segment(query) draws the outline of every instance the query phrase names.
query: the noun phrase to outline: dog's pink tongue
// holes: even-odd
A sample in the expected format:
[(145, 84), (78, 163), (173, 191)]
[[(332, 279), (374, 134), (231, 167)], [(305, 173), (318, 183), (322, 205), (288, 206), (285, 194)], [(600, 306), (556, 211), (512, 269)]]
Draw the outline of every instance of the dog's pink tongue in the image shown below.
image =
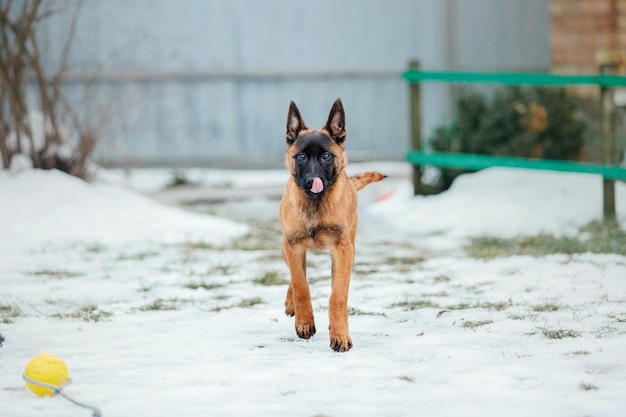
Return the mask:
[(324, 188), (322, 180), (318, 177), (315, 177), (312, 184), (311, 191), (311, 192), (316, 193), (316, 194), (322, 192)]

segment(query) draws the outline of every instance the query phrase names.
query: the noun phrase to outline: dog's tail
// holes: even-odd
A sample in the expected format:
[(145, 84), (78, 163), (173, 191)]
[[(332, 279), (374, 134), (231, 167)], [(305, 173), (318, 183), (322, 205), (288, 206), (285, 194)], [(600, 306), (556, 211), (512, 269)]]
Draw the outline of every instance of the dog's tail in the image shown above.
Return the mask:
[(373, 182), (378, 182), (387, 177), (386, 176), (376, 171), (371, 171), (369, 172), (364, 172), (350, 177), (350, 179), (355, 186), (357, 190), (360, 190), (369, 184)]

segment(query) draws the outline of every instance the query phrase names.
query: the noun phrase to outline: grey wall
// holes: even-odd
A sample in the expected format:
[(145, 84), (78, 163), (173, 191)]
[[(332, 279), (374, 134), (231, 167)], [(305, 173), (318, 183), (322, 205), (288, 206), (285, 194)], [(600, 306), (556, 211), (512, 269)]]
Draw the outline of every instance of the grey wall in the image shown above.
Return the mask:
[[(547, 69), (549, 65), (547, 0), (256, 0), (85, 0), (71, 52), (64, 91), (78, 107), (82, 118), (99, 129), (103, 138), (97, 153), (101, 159), (114, 163), (210, 164), (252, 161), (262, 163), (281, 163), (284, 149), (284, 127), (289, 101), (295, 100), (310, 127), (322, 127), (334, 98), (341, 97), (347, 114), (348, 148), (352, 159), (402, 158), (408, 143), (408, 90), (400, 75), (410, 58), (419, 58), (426, 69)], [(44, 59), (50, 68), (57, 68), (72, 9), (67, 7), (64, 12), (47, 21), (42, 34), (48, 41)], [(446, 115), (448, 104), (448, 85), (428, 84), (423, 87), (423, 117), (425, 134)]]

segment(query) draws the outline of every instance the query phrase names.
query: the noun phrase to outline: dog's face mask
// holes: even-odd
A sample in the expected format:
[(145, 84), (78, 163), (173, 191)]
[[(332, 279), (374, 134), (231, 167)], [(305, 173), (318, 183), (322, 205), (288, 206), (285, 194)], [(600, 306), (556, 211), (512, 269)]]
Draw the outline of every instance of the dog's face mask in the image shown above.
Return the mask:
[(331, 188), (337, 177), (337, 171), (335, 167), (335, 156), (332, 152), (332, 139), (325, 135), (317, 131), (312, 131), (299, 138), (293, 146), (294, 168), (295, 166), (294, 174), (296, 182), (307, 194), (310, 198), (320, 198), (326, 190)]
[(337, 99), (332, 108), (326, 125), (321, 129), (308, 129), (305, 124), (295, 103), (291, 102), (288, 114), (286, 140), (288, 147), (286, 154), (286, 162), (287, 168), (292, 174), (299, 187), (312, 199), (317, 199), (323, 196), (327, 190), (332, 187), (346, 163), (343, 143), (346, 139), (345, 122), (345, 116), (341, 100)]

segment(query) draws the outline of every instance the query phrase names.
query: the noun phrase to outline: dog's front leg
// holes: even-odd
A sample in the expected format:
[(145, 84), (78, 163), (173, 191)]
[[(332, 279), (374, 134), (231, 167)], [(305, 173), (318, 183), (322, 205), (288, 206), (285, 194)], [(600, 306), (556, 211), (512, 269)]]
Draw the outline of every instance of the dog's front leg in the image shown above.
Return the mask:
[(314, 321), (309, 287), (306, 278), (306, 247), (301, 244), (296, 244), (292, 245), (285, 242), (283, 244), (283, 253), (287, 264), (290, 270), (291, 278), (287, 298), (291, 297), (291, 303), (286, 299), (286, 313), (290, 314), (290, 307), (294, 310), (295, 316), (295, 326), (296, 332), (300, 338), (307, 339), (314, 335), (316, 331)]
[(341, 242), (331, 249), (332, 267), (332, 293), (329, 301), (330, 343), (331, 348), (338, 352), (347, 352), (352, 346), (352, 341), (349, 334), (348, 323), (348, 306), (347, 306), (350, 278), (353, 265), (354, 253), (354, 244), (350, 242)]

